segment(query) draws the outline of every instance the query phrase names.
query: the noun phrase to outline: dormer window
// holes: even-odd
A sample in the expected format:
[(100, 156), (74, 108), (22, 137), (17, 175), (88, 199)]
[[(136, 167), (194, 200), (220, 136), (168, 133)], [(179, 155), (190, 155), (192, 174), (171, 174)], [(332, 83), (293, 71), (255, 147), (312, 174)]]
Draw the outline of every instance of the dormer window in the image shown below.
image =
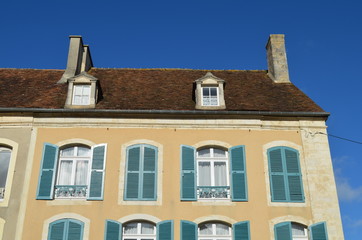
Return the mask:
[(75, 105), (89, 105), (90, 103), (90, 98), (91, 86), (89, 85), (74, 85), (73, 90), (73, 99), (72, 104)]
[(84, 72), (78, 75), (68, 79), (68, 92), (66, 101), (65, 108), (94, 108), (97, 100), (97, 91), (98, 93), (97, 84), (98, 79)]
[(202, 105), (205, 106), (219, 106), (218, 93), (218, 88), (216, 87), (202, 87)]
[(219, 78), (215, 77), (212, 73), (208, 72), (205, 76), (195, 81), (196, 85), (195, 95), (196, 97), (196, 109), (208, 110), (225, 109), (224, 92), (224, 83), (225, 81)]

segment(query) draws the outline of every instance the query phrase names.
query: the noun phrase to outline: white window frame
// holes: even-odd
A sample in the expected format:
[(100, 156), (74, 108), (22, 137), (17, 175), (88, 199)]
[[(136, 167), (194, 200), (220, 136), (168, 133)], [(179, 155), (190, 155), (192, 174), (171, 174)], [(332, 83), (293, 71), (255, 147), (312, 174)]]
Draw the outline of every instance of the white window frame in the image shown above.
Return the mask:
[[(202, 187), (217, 187), (215, 183), (215, 164), (216, 162), (220, 162), (225, 163), (226, 175), (226, 187), (229, 187), (229, 192), (230, 190), (230, 183), (229, 174), (230, 176), (229, 167), (229, 156), (228, 151), (221, 148), (215, 147), (205, 147), (197, 150), (196, 154), (197, 172), (197, 188)], [(210, 174), (211, 180), (210, 178), (211, 183), (210, 186), (202, 186), (200, 185), (200, 181), (201, 175), (200, 177), (199, 163), (203, 163), (202, 162), (206, 163), (205, 162), (210, 164)], [(204, 149), (209, 149), (210, 151), (210, 156), (208, 157), (203, 157), (199, 156), (199, 151), (206, 150)], [(215, 157), (215, 152), (214, 154), (215, 149), (221, 150), (225, 152), (225, 157)], [(206, 200), (215, 199), (220, 200), (229, 199), (230, 197), (230, 192), (229, 194), (229, 198), (199, 198), (199, 194), (197, 194), (199, 200)]]
[[(214, 222), (205, 222), (207, 223), (203, 223), (199, 224), (198, 229), (198, 240), (231, 240), (232, 238), (232, 231), (231, 227), (226, 224), (222, 223)], [(212, 226), (212, 234), (210, 235), (202, 235), (200, 230), (200, 226), (205, 224), (211, 224)], [(228, 235), (216, 235), (216, 224), (220, 224), (228, 227)]]
[(5, 186), (2, 188), (0, 188), (0, 202), (4, 201), (5, 196), (6, 192), (6, 188), (9, 176), (9, 171), (11, 163), (12, 155), (12, 149), (10, 148), (0, 146), (0, 152), (5, 151), (3, 152), (8, 152), (10, 153), (9, 160), (8, 158), (9, 162), (7, 168), (6, 176), (5, 181)]
[[(212, 106), (210, 107), (216, 106), (220, 106), (219, 95), (219, 90), (218, 86), (202, 86), (201, 90), (202, 98), (202, 106)], [(211, 90), (212, 89), (216, 89), (216, 96), (217, 104), (212, 104), (210, 103), (212, 103)], [(209, 89), (209, 96), (205, 96), (204, 93), (204, 89)], [(204, 101), (206, 99), (207, 99), (209, 103), (209, 104), (205, 104)]]
[[(156, 226), (154, 223), (145, 221), (133, 221), (131, 222), (125, 223), (122, 228), (122, 240), (141, 240), (145, 239), (149, 240), (156, 240), (156, 230), (157, 232)], [(153, 234), (141, 234), (141, 226), (144, 222), (145, 223), (153, 225)], [(128, 224), (136, 223), (137, 225), (137, 234), (125, 234), (125, 226)]]
[[(56, 186), (63, 186), (59, 183), (61, 171), (61, 162), (64, 161), (72, 161), (71, 179), (71, 183), (68, 185), (70, 186), (75, 185), (76, 172), (77, 162), (80, 161), (88, 161), (87, 177), (86, 182), (87, 188), (89, 187), (90, 174), (90, 170), (92, 162), (92, 148), (89, 147), (84, 145), (73, 145), (75, 146), (71, 146), (63, 148), (60, 151), (58, 159), (57, 175)], [(77, 156), (79, 146), (80, 147), (81, 147), (89, 149), (89, 155), (87, 156)], [(74, 148), (73, 156), (62, 156), (62, 152), (66, 149), (70, 149), (68, 148)], [(86, 195), (82, 197), (64, 197), (60, 196), (55, 198), (86, 198), (87, 196)], [(87, 189), (88, 193), (89, 189)]]
[[(89, 84), (74, 84), (73, 87), (73, 92), (72, 101), (73, 105), (90, 105), (91, 87), (91, 85)], [(77, 103), (76, 104), (75, 99), (77, 96), (81, 98), (81, 103)], [(81, 94), (79, 95), (76, 94), (77, 91), (76, 90), (77, 88), (81, 88)], [(88, 95), (84, 94), (84, 89), (87, 88), (88, 90)], [(86, 99), (86, 100), (84, 103), (83, 100)]]
[[(298, 223), (293, 222), (291, 223), (292, 239), (295, 240), (308, 240), (308, 227), (307, 227), (303, 225)], [(302, 235), (293, 235), (293, 227), (296, 227), (294, 226), (299, 226), (304, 228), (304, 233), (303, 237)]]

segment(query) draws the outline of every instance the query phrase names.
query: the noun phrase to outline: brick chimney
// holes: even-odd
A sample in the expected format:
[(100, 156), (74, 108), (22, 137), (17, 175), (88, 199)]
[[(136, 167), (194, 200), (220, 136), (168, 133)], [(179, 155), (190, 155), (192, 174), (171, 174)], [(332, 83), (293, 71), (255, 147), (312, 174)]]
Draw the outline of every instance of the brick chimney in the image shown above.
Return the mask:
[(77, 75), (84, 71), (87, 72), (93, 65), (90, 53), (89, 46), (87, 45), (83, 45), (82, 37), (80, 36), (69, 36), (70, 40), (69, 50), (68, 55), (67, 66), (65, 71), (62, 77), (58, 82), (59, 83), (66, 83), (68, 79)]
[(285, 45), (284, 34), (271, 34), (269, 38), (268, 42), (266, 46), (267, 53), (268, 73), (269, 76), (277, 83), (290, 83), (289, 76), (287, 60)]

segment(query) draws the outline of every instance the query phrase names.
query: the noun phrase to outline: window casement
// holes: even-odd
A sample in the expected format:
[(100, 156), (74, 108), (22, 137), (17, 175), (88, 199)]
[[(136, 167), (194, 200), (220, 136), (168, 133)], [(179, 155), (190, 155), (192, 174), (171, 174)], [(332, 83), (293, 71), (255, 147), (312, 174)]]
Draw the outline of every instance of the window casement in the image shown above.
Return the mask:
[(105, 229), (105, 240), (156, 240), (162, 239), (173, 240), (173, 221), (171, 220), (162, 221), (155, 224), (154, 223), (142, 220), (140, 221), (134, 221), (128, 222), (123, 224), (117, 221), (111, 220), (106, 220)]
[(6, 189), (5, 189), (8, 176), (9, 167), (11, 156), (11, 149), (9, 148), (4, 147), (0, 147), (0, 201), (3, 201), (5, 194)]
[(90, 103), (90, 97), (91, 85), (74, 85), (73, 88), (73, 92), (72, 105), (89, 105)]
[(196, 85), (195, 93), (196, 101), (196, 109), (205, 110), (211, 110), (224, 109), (226, 108), (225, 104), (224, 95), (224, 83), (225, 81), (215, 76), (211, 73), (209, 71), (206, 75), (200, 78), (195, 81)]
[(157, 159), (158, 151), (157, 147), (151, 145), (145, 144), (136, 144), (138, 145), (133, 145), (127, 148), (126, 161), (125, 187), (124, 200), (138, 200), (153, 201), (157, 199)]
[(200, 148), (197, 152), (194, 147), (183, 145), (181, 147), (181, 200), (185, 201), (208, 200), (226, 200), (230, 199), (233, 201), (247, 201), (247, 189), (246, 172), (245, 153), (244, 146), (235, 146), (226, 151), (220, 148), (213, 147)]
[(231, 226), (228, 224), (216, 221), (214, 222), (208, 222), (197, 224), (189, 221), (181, 220), (181, 224), (180, 228), (181, 234), (181, 240), (250, 240), (250, 232), (249, 221), (244, 221), (236, 223)]
[(68, 79), (68, 88), (67, 97), (65, 105), (65, 108), (94, 108), (97, 101), (98, 89), (98, 79), (90, 75), (85, 72), (83, 72), (75, 76)]
[(299, 153), (297, 150), (287, 147), (274, 147), (267, 150), (268, 156), (269, 170), (271, 194), (271, 198), (272, 202), (304, 202), (303, 186), (302, 181), (302, 177), (300, 167), (299, 157)]
[(43, 153), (40, 171), (39, 181), (37, 193), (37, 199), (41, 199), (50, 200), (55, 198), (60, 199), (75, 199), (73, 198), (92, 200), (103, 200), (103, 189), (105, 168), (106, 152), (106, 144), (96, 145), (90, 148), (83, 145), (73, 145), (69, 147), (63, 148), (59, 151), (59, 147), (53, 144), (45, 143), (43, 149)]
[(228, 160), (228, 152), (222, 149), (211, 147), (198, 150), (196, 154), (197, 154), (197, 194), (199, 199), (229, 199), (230, 195), (229, 175)]
[(275, 240), (304, 240), (313, 239), (324, 240), (328, 240), (327, 231), (325, 222), (321, 222), (310, 226), (308, 230), (307, 226), (294, 222), (281, 222), (283, 223), (276, 224), (274, 228), (274, 230)]
[(49, 224), (48, 236), (48, 240), (81, 240), (83, 239), (84, 223), (78, 220), (74, 219), (60, 219)]

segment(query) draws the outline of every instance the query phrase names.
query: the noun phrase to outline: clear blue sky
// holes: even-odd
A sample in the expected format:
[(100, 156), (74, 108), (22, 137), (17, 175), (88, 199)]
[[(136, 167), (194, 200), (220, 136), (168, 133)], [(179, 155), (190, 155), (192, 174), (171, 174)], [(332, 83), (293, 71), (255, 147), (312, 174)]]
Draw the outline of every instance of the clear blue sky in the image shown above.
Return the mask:
[[(282, 33), (286, 35), (286, 43), (291, 81), (332, 115), (327, 122), (329, 133), (362, 142), (362, 115), (361, 111), (362, 96), (361, 92), (362, 84), (362, 4), (357, 1), (234, 1), (193, 0), (175, 1), (96, 1), (64, 1), (9, 1), (0, 3), (0, 68), (12, 68), (65, 69), (69, 35), (82, 35), (85, 43), (90, 45), (93, 60), (95, 67), (168, 68), (218, 69), (266, 69), (265, 45), (269, 34)], [(331, 152), (338, 184), (341, 211), (346, 240), (360, 240), (362, 229), (362, 145), (348, 142), (330, 137)]]

